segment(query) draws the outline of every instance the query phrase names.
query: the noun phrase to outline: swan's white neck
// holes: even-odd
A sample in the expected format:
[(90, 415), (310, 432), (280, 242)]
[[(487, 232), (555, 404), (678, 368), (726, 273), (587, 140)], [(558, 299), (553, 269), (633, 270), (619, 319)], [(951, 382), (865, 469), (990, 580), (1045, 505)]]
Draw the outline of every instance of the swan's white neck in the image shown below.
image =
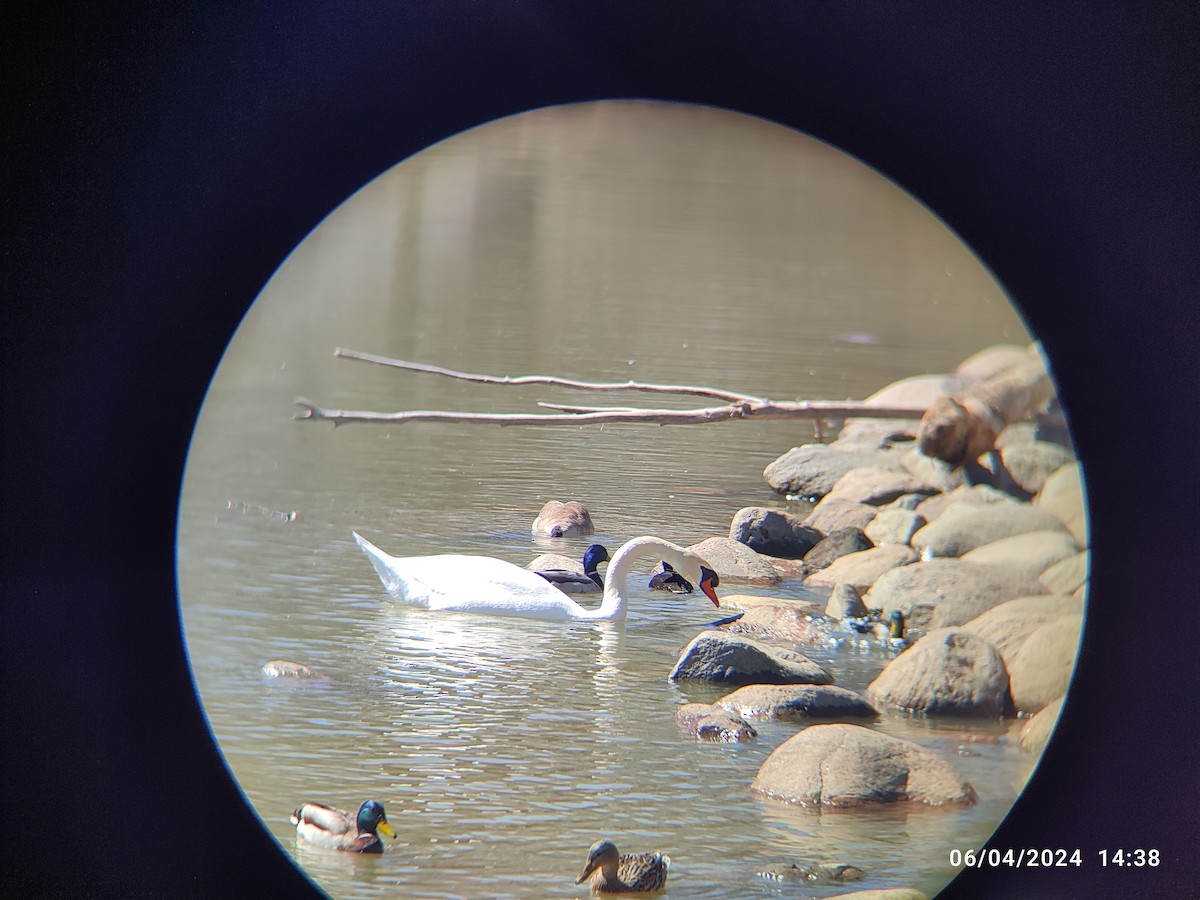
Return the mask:
[(601, 606), (594, 610), (581, 609), (585, 618), (615, 620), (624, 619), (627, 604), (626, 591), (628, 576), (636, 562), (644, 558), (652, 558), (664, 560), (678, 569), (686, 568), (688, 558), (683, 548), (669, 542), (649, 536), (644, 536), (630, 540), (619, 549), (609, 562), (605, 576), (605, 587)]

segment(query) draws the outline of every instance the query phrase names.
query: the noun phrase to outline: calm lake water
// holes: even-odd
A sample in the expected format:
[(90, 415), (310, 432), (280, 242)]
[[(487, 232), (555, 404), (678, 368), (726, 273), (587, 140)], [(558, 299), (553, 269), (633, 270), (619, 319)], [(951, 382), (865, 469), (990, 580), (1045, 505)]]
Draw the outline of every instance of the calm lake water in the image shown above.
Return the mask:
[[(1022, 322), (988, 272), (933, 215), (873, 171), (819, 142), (769, 123), (718, 110), (657, 103), (609, 102), (535, 111), (456, 136), (385, 172), (332, 213), (284, 262), (248, 313), (221, 363), (198, 421), (180, 500), (179, 583), (186, 642), (205, 712), (232, 773), (268, 830), (333, 897), (571, 897), (589, 844), (606, 835), (624, 850), (662, 849), (673, 857), (669, 897), (831, 896), (848, 887), (781, 885), (754, 877), (766, 864), (797, 861), (851, 862), (869, 873), (857, 887), (913, 886), (934, 893), (952, 877), (949, 850), (980, 846), (1010, 807), (1035, 763), (1007, 739), (958, 752), (963, 730), (1009, 735), (1011, 723), (883, 719), (874, 727), (937, 749), (979, 790), (980, 804), (959, 812), (881, 809), (821, 814), (755, 799), (747, 789), (759, 765), (799, 724), (762, 724), (757, 742), (712, 746), (677, 734), (671, 714), (680, 702), (712, 700), (726, 691), (666, 681), (679, 650), (715, 612), (706, 601), (635, 592), (625, 625), (569, 625), (432, 613), (395, 606), (350, 535), (354, 529), (397, 556), (467, 551), (524, 563), (550, 548), (577, 555), (594, 539), (613, 549), (645, 532), (684, 544), (727, 533), (732, 515), (746, 504), (795, 509), (762, 481), (765, 464), (813, 435), (805, 422), (734, 422), (710, 425), (529, 428), (418, 423), (340, 426), (291, 420), (298, 394), (330, 408), (538, 412), (536, 401), (624, 405), (641, 401), (551, 388), (486, 386), (333, 358), (336, 346), (492, 375), (550, 374), (585, 380), (697, 383), (780, 399), (861, 399), (899, 377), (946, 370), (988, 344), (1028, 342)], [(311, 799), (354, 809), (368, 797), (383, 801), (399, 837), (380, 858), (298, 848), (288, 814)], [(587, 501), (599, 532), (593, 539), (535, 540), (527, 533), (535, 513), (550, 498)], [(862, 689), (888, 661), (885, 650), (829, 646), (806, 650), (848, 688)], [(322, 679), (293, 682), (262, 677), (259, 666), (280, 657), (317, 667)], [(696, 401), (650, 399), (650, 405), (694, 406)]]

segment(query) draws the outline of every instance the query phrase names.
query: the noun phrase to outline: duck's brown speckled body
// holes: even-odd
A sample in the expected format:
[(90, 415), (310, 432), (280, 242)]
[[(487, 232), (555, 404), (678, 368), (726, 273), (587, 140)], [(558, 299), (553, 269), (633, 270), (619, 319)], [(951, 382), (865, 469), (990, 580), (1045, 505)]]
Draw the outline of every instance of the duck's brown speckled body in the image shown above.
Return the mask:
[(592, 893), (646, 893), (660, 891), (665, 885), (670, 858), (659, 852), (621, 855), (613, 841), (602, 840), (591, 846), (585, 867), (575, 883), (581, 884), (590, 878)]

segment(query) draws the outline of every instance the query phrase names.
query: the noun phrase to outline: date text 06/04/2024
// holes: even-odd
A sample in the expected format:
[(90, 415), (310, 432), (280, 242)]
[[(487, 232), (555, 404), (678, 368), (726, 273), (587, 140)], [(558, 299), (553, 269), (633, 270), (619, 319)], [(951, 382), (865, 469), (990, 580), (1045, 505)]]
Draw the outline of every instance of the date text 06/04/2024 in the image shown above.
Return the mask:
[[(949, 860), (950, 866), (971, 868), (998, 867), (1017, 868), (1083, 866), (1083, 855), (1080, 850), (1027, 848), (1019, 850), (1001, 850), (992, 848), (981, 850), (950, 850)], [(1157, 867), (1162, 860), (1158, 849), (1131, 849), (1097, 850), (1100, 866), (1137, 867)]]

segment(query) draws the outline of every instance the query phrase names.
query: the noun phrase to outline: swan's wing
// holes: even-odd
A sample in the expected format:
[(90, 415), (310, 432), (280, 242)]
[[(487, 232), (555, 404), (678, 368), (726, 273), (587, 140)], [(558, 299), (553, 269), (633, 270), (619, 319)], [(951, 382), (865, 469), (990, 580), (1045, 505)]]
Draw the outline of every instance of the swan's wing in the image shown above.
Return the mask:
[(415, 602), (434, 610), (453, 610), (495, 615), (512, 615), (536, 618), (574, 618), (584, 610), (538, 574), (511, 563), (490, 557), (462, 555), (442, 555), (394, 560), (397, 575), (405, 581), (405, 602)]

